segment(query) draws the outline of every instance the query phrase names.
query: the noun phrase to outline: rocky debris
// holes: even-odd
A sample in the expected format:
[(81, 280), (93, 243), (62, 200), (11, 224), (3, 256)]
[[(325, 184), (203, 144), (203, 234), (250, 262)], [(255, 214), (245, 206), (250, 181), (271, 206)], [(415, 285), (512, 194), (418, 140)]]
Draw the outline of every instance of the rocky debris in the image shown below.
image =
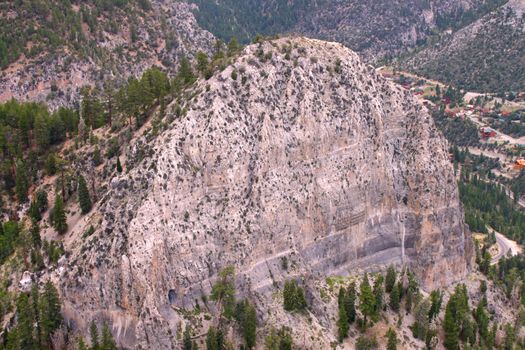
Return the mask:
[[(149, 156), (137, 161), (129, 172), (113, 179), (100, 205), (101, 222), (90, 222), (97, 230), (91, 237), (77, 237), (68, 249), (72, 253), (60, 283), (65, 313), (69, 323), (86, 333), (91, 319), (110, 322), (121, 346), (139, 349), (169, 349), (177, 343), (175, 329), (188, 322), (185, 314), (207, 299), (218, 272), (227, 265), (235, 265), (237, 294), (254, 300), (262, 324), (271, 325), (272, 321), (267, 312), (286, 279), (295, 278), (305, 287), (315, 328), (330, 329), (333, 320), (322, 308), (316, 283), (331, 275), (345, 275), (381, 269), (390, 264), (405, 265), (415, 272), (424, 288), (428, 290), (461, 280), (468, 271), (472, 255), (470, 235), (465, 229), (453, 169), (448, 159), (448, 146), (428, 114), (409, 93), (385, 80), (343, 45), (302, 38), (284, 38), (247, 47), (234, 63), (207, 81), (199, 81), (191, 95), (186, 114), (177, 119), (153, 143)], [(329, 343), (334, 336), (329, 332), (320, 332), (311, 347)], [(300, 329), (309, 330), (306, 318), (288, 317), (289, 321)], [(213, 312), (214, 305), (208, 301), (205, 306)]]
[(30, 290), (33, 283), (34, 278), (32, 273), (28, 271), (24, 271), (22, 277), (19, 282), (19, 290), (22, 292), (27, 292)]

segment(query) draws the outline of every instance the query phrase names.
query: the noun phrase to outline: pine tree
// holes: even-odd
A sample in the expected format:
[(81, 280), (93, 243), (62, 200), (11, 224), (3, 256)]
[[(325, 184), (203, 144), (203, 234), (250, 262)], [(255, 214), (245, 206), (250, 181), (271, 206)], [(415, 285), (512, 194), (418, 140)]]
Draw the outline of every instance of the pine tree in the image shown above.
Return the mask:
[(222, 270), (219, 274), (219, 279), (212, 287), (211, 300), (216, 301), (222, 308), (221, 316), (228, 318), (232, 317), (234, 313), (235, 303), (235, 288), (234, 284), (235, 276), (235, 271), (233, 266), (228, 266)]
[(42, 334), (40, 314), (40, 295), (38, 287), (35, 282), (31, 287), (31, 300), (32, 314), (34, 318), (34, 323), (36, 326), (35, 333), (34, 331), (36, 348), (39, 349), (43, 347)]
[(481, 339), (485, 340), (486, 342), (489, 336), (489, 319), (484, 306), (484, 301), (482, 300), (481, 299), (477, 306), (475, 315), (476, 321), (478, 325), (478, 331)]
[(190, 327), (188, 326), (187, 325), (183, 334), (183, 349), (186, 350), (192, 350), (192, 344)]
[(208, 68), (208, 57), (204, 52), (200, 51), (199, 51), (196, 56), (197, 66), (197, 70), (202, 74), (204, 74)]
[(291, 336), (288, 328), (284, 327), (277, 331), (274, 329), (271, 330), (269, 335), (265, 338), (264, 345), (264, 350), (292, 350), (293, 346), (293, 340)]
[(398, 343), (396, 332), (391, 328), (390, 327), (386, 334), (387, 339), (387, 350), (396, 350), (397, 348), (397, 341)]
[(40, 298), (39, 307), (40, 313), (39, 311), (42, 335), (42, 339), (47, 342), (51, 342), (51, 336), (55, 330), (59, 328), (62, 323), (61, 306), (58, 292), (54, 285), (49, 280), (44, 284), (44, 289)]
[(457, 324), (456, 316), (456, 296), (453, 294), (450, 298), (445, 310), (445, 315), (443, 323), (443, 327), (445, 334), (444, 345), (447, 350), (459, 350), (459, 328)]
[(390, 294), (390, 300), (389, 305), (392, 310), (396, 312), (398, 312), (400, 307), (400, 288), (397, 287), (399, 286), (395, 286)]
[(34, 337), (33, 335), (34, 331), (33, 327), (34, 317), (30, 304), (28, 295), (26, 293), (22, 293), (18, 298), (16, 307), (17, 313), (17, 324), (16, 329), (17, 345), (16, 349), (23, 350), (32, 350), (35, 345)]
[(396, 273), (395, 269), (393, 265), (390, 265), (387, 271), (387, 273), (385, 281), (385, 290), (387, 293), (391, 293), (395, 285), (396, 281)]
[(120, 161), (120, 157), (117, 157), (116, 169), (118, 173), (122, 173), (123, 169)]
[(431, 300), (431, 306), (430, 308), (428, 317), (431, 322), (439, 313), (441, 309), (442, 300), (443, 298), (443, 294), (442, 292), (438, 290), (433, 290), (435, 291), (432, 291), (430, 296)]
[(88, 349), (82, 336), (80, 336), (78, 340), (78, 344), (77, 346), (78, 350), (88, 350)]
[(488, 338), (486, 342), (487, 348), (492, 349), (495, 345), (496, 341), (497, 329), (497, 325), (495, 321), (492, 326), (491, 330), (489, 333)]
[(19, 203), (23, 203), (27, 202), (27, 199), (29, 187), (29, 181), (27, 171), (25, 164), (21, 159), (16, 162), (16, 169), (15, 188)]
[(217, 39), (215, 43), (215, 50), (213, 58), (213, 60), (218, 60), (224, 58), (224, 53), (223, 51), (224, 47), (224, 43), (221, 39)]
[(47, 175), (51, 176), (55, 174), (57, 170), (56, 157), (54, 153), (49, 153), (49, 154), (46, 159), (45, 166), (45, 168)]
[(31, 263), (33, 267), (33, 271), (40, 271), (45, 268), (45, 264), (41, 253), (39, 249), (32, 249), (30, 254), (31, 258)]
[(92, 161), (94, 166), (97, 166), (101, 164), (102, 162), (100, 150), (98, 146), (96, 146), (93, 152), (92, 157)]
[(29, 208), (28, 213), (32, 220), (36, 222), (40, 221), (42, 217), (36, 201), (32, 201)]
[[(221, 350), (218, 348), (217, 341), (217, 336), (215, 328), (213, 326), (208, 329), (208, 331), (206, 337), (206, 349), (209, 350)], [(186, 346), (186, 341), (185, 344), (185, 350), (187, 349)]]
[(375, 311), (375, 297), (372, 291), (372, 289), (369, 283), (368, 275), (366, 272), (360, 286), (360, 293), (359, 298), (360, 302), (359, 306), (362, 313), (364, 317), (363, 325), (366, 330), (367, 327), (367, 318), (373, 316)]
[(63, 234), (67, 231), (68, 227), (62, 197), (57, 194), (55, 198), (55, 203), (51, 214), (51, 219), (53, 226), (57, 233)]
[(237, 38), (233, 37), (228, 44), (228, 56), (232, 56), (240, 50), (240, 46), (238, 42)]
[(505, 335), (504, 340), (503, 349), (508, 350), (513, 350), (514, 348), (514, 343), (516, 339), (516, 331), (514, 328), (511, 324), (507, 323), (504, 327)]
[(81, 174), (78, 179), (78, 199), (82, 214), (86, 214), (91, 210), (92, 206), (92, 205), (89, 193), (86, 182), (83, 176)]
[(296, 285), (296, 309), (300, 311), (306, 309), (307, 305), (305, 297), (303, 288), (300, 288), (302, 287)]
[(383, 305), (383, 297), (384, 293), (383, 288), (383, 276), (380, 274), (378, 274), (374, 282), (373, 293), (374, 293), (375, 301), (375, 309), (374, 311), (375, 317), (378, 317), (382, 309)]
[(340, 306), (344, 305), (344, 301), (346, 296), (346, 291), (344, 287), (340, 287), (338, 295), (338, 307), (342, 307)]
[(222, 327), (219, 327), (216, 333), (217, 346), (219, 350), (224, 348), (225, 338), (224, 332)]
[(91, 346), (90, 350), (100, 350), (99, 338), (97, 326), (93, 320), (90, 325), (90, 330)]
[(188, 85), (193, 83), (194, 82), (196, 78), (191, 68), (190, 62), (189, 62), (187, 58), (183, 57), (181, 60), (179, 70), (177, 77), (184, 85)]
[(456, 296), (456, 305), (457, 321), (461, 321), (470, 313), (468, 301), (468, 293), (465, 284), (461, 284), (456, 286), (454, 295)]
[(46, 191), (40, 190), (36, 192), (36, 200), (39, 211), (42, 213), (47, 210), (48, 206), (48, 200)]
[(34, 129), (35, 141), (39, 149), (39, 151), (43, 153), (47, 148), (49, 144), (50, 140), (50, 128), (48, 122), (49, 116), (38, 113), (34, 118)]
[(242, 326), (244, 341), (245, 339), (246, 349), (250, 349), (254, 347), (256, 342), (256, 334), (257, 320), (256, 311), (254, 307), (249, 303), (245, 300), (246, 304), (244, 310), (244, 314), (245, 314)]
[(348, 319), (348, 323), (351, 324), (355, 321), (356, 317), (355, 300), (356, 302), (356, 283), (352, 282), (348, 288), (347, 292), (345, 293), (344, 304), (345, 309)]
[(285, 283), (283, 293), (283, 302), (284, 310), (289, 311), (293, 311), (295, 307), (294, 302), (295, 288), (295, 284), (291, 281), (285, 281)]
[(114, 340), (111, 332), (107, 324), (104, 324), (102, 330), (102, 337), (101, 341), (100, 350), (117, 350), (116, 344)]
[(339, 342), (342, 342), (348, 335), (349, 326), (348, 322), (348, 318), (344, 304), (340, 304), (338, 308), (339, 311), (338, 316), (337, 327), (338, 325), (338, 338)]
[(297, 310), (301, 311), (305, 309), (307, 305), (303, 289), (299, 286), (295, 280), (290, 280), (285, 282), (283, 293), (283, 306), (286, 311), (292, 311)]
[(419, 292), (419, 287), (417, 281), (412, 273), (408, 273), (408, 279), (409, 281), (407, 290), (406, 295), (406, 301), (405, 306), (407, 311), (410, 313), (413, 305), (417, 300)]
[(429, 299), (424, 299), (415, 306), (414, 311), (414, 323), (411, 328), (414, 335), (417, 339), (425, 340), (428, 331), (430, 326), (429, 320), (428, 316), (431, 305)]

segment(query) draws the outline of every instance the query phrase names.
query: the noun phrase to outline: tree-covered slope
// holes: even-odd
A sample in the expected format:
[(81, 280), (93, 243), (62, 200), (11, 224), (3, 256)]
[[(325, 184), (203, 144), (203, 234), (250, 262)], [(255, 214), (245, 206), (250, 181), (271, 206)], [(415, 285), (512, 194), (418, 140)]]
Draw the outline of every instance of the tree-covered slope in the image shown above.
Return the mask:
[(266, 0), (262, 1), (250, 0), (246, 1), (232, 0), (189, 0), (199, 6), (194, 12), (200, 26), (212, 32), (226, 41), (235, 36), (246, 43), (258, 33), (268, 35), (283, 33), (296, 33), (324, 39), (338, 41), (367, 57), (375, 60), (401, 52), (405, 49), (421, 43), (435, 30), (439, 30), (454, 24), (459, 26), (469, 23), (505, 0), (472, 0), (462, 1), (438, 0), (397, 0), (393, 1), (377, 0), (368, 1), (304, 0)]
[(116, 78), (127, 79), (130, 75), (137, 76), (154, 65), (172, 72), (182, 56), (193, 57), (198, 50), (210, 51), (214, 40), (213, 36), (199, 27), (191, 13), (191, 7), (188, 3), (165, 0), (19, 0), (0, 3), (0, 93), (0, 102), (14, 98), (33, 101), (46, 101), (50, 106), (70, 105), (78, 96), (79, 88), (84, 85), (99, 85), (105, 80)]
[(440, 40), (408, 58), (402, 63), (403, 67), (429, 77), (473, 91), (520, 91), (525, 89), (525, 17), (523, 17), (523, 8), (525, 4), (522, 0), (517, 0), (510, 2), (463, 29), (451, 34), (444, 36)]

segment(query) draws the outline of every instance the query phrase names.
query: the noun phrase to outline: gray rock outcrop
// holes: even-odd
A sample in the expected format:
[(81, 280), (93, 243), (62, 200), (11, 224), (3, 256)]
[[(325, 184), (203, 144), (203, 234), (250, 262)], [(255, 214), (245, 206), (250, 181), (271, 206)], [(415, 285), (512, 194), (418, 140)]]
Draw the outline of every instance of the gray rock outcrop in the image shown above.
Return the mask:
[[(313, 282), (325, 277), (381, 269), (390, 264), (406, 265), (416, 273), (423, 287), (428, 290), (460, 280), (466, 275), (472, 254), (469, 235), (465, 229), (453, 168), (448, 157), (448, 146), (428, 114), (408, 92), (383, 79), (370, 67), (360, 62), (356, 54), (339, 44), (301, 38), (285, 38), (248, 47), (233, 64), (207, 81), (198, 82), (186, 114), (173, 122), (153, 143), (153, 155), (112, 181), (109, 192), (100, 205), (101, 219), (92, 219), (97, 233), (86, 239), (78, 237), (72, 247), (67, 272), (62, 276), (61, 288), (66, 318), (73, 326), (85, 331), (91, 318), (107, 318), (120, 344), (129, 348), (168, 349), (177, 344), (175, 328), (184, 320), (182, 309), (191, 309), (209, 293), (219, 271), (227, 265), (234, 265), (237, 273), (237, 293), (255, 300), (262, 322), (267, 318), (264, 307), (287, 278), (301, 278), (311, 301), (319, 297)], [(323, 322), (329, 323), (329, 317), (313, 306), (311, 311)], [(282, 262), (285, 256), (290, 268), (284, 269)]]

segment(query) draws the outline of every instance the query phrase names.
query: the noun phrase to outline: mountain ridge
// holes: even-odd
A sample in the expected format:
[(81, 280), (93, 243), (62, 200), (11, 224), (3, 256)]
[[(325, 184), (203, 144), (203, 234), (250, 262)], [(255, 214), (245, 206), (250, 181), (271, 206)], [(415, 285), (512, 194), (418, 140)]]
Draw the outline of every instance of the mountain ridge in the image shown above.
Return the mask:
[(511, 0), (506, 4), (459, 31), (444, 35), (433, 44), (403, 59), (400, 63), (401, 67), (417, 73), (470, 91), (489, 92), (498, 92), (521, 91), (525, 89), (525, 75), (523, 55), (525, 48), (525, 17), (523, 16), (525, 5), (524, 0)]
[(202, 0), (191, 0), (199, 6), (193, 10), (199, 24), (219, 37), (228, 40), (233, 36), (238, 36), (245, 42), (250, 41), (257, 34), (268, 35), (296, 33), (325, 40), (334, 40), (344, 44), (372, 63), (388, 58), (392, 58), (408, 49), (420, 45), (437, 30), (442, 30), (451, 23), (467, 21), (480, 16), (504, 0), (478, 0), (456, 1), (441, 0), (421, 1), (416, 0), (387, 2), (380, 0), (369, 1), (365, 4), (358, 1), (345, 2), (330, 0), (321, 1), (313, 0), (288, 1), (278, 0), (252, 1), (222, 0), (218, 1)]

